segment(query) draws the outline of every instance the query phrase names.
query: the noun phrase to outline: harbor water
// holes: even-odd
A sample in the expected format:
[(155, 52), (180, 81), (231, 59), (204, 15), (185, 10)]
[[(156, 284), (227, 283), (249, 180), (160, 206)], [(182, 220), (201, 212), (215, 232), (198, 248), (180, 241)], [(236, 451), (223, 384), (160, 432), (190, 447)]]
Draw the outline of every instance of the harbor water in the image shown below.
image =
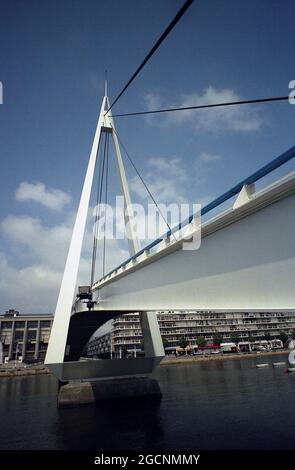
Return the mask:
[[(295, 374), (285, 374), (286, 367), (271, 367), (258, 369), (254, 366), (260, 361), (256, 359), (213, 361), (159, 366), (155, 375), (159, 382), (163, 395), (162, 401), (153, 402), (142, 400), (121, 401), (68, 409), (57, 409), (56, 400), (58, 386), (55, 378), (49, 375), (0, 379), (0, 450), (11, 449), (121, 450), (244, 449), (294, 449), (295, 437)], [(271, 362), (287, 361), (287, 355), (266, 358), (263, 362)]]

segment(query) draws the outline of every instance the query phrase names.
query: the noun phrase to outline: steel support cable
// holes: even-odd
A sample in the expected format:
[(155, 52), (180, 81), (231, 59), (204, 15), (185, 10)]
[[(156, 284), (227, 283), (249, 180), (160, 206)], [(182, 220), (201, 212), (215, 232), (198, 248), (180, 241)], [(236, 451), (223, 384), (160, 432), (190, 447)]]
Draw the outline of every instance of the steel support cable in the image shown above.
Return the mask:
[(107, 219), (107, 214), (108, 194), (108, 180), (109, 160), (109, 132), (107, 135), (107, 142), (106, 159), (106, 163), (105, 184), (105, 222), (104, 229), (103, 250), (103, 277), (105, 274), (105, 270), (106, 250), (106, 239)]
[[(131, 164), (137, 175), (140, 179), (150, 197), (157, 208), (161, 216), (169, 230), (170, 231), (172, 232), (172, 230), (168, 222), (164, 216), (159, 206), (150, 190), (144, 180), (136, 166), (133, 161), (127, 149), (123, 143), (116, 130), (115, 130), (113, 126), (112, 128), (116, 135), (120, 144), (122, 147), (128, 159)], [(176, 239), (174, 233), (172, 233), (173, 236), (176, 241)]]
[(92, 263), (91, 272), (91, 287), (93, 284), (95, 273), (96, 261), (97, 249), (98, 229), (99, 225), (101, 209), (101, 205), (102, 193), (104, 177), (104, 170), (105, 166), (106, 152), (107, 136), (105, 135), (103, 152), (101, 172), (99, 176), (98, 182), (98, 186), (97, 201), (96, 208), (95, 227), (93, 245)]
[(99, 167), (97, 185), (97, 194), (96, 198), (95, 215), (95, 226), (93, 236), (92, 258), (91, 269), (91, 277), (90, 284), (91, 286), (93, 282), (95, 266), (94, 267), (95, 261), (94, 261), (96, 254), (96, 227), (98, 216), (98, 205), (100, 189), (101, 172), (102, 168), (102, 162), (103, 158), (102, 149), (102, 145), (101, 145), (103, 138), (103, 134), (101, 134), (98, 146), (97, 157), (99, 160)]
[(289, 100), (289, 96), (282, 96), (280, 97), (275, 97), (256, 99), (235, 101), (231, 102), (216, 103), (210, 104), (192, 106), (173, 108), (166, 108), (155, 110), (143, 111), (127, 113), (117, 114), (113, 115), (113, 117), (120, 117), (133, 116), (155, 114), (180, 111), (196, 110), (201, 109), (221, 107), (241, 105), (249, 104), (262, 103), (281, 101)]
[(107, 110), (105, 114), (107, 114), (117, 102), (133, 81), (140, 72), (145, 65), (160, 46), (169, 34), (180, 20), (184, 14), (192, 4), (194, 0), (186, 0), (185, 2), (176, 15), (170, 23), (157, 41), (152, 48), (145, 58), (120, 92)]
[[(100, 187), (100, 191), (98, 207), (98, 214), (96, 228), (96, 233), (95, 240), (96, 244), (95, 251), (96, 249), (95, 256), (95, 264), (96, 262), (97, 255), (96, 257), (98, 238), (98, 231), (101, 218), (101, 211), (102, 201), (103, 189), (104, 179), (105, 171), (104, 173), (106, 160), (108, 141), (108, 135), (107, 133), (105, 134), (104, 151), (102, 167), (102, 173)], [(95, 269), (93, 274), (94, 276), (95, 274)]]

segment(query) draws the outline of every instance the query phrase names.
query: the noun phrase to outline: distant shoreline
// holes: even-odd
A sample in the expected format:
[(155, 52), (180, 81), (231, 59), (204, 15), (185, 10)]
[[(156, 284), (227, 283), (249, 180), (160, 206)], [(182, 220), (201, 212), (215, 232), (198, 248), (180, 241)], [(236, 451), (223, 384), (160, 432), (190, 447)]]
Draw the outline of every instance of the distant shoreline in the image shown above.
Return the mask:
[(230, 359), (237, 360), (243, 359), (256, 358), (280, 355), (284, 354), (288, 355), (290, 352), (290, 350), (282, 350), (280, 351), (275, 351), (256, 353), (246, 353), (240, 354), (236, 353), (230, 354), (232, 353), (220, 354), (207, 354), (195, 356), (181, 356), (175, 357), (167, 356), (162, 360), (160, 364), (161, 366), (168, 365), (190, 363), (204, 362), (211, 361), (222, 361)]
[[(277, 351), (257, 353), (229, 354), (222, 354), (218, 355), (210, 354), (212, 355), (205, 354), (201, 356), (189, 356), (191, 355), (177, 357), (167, 356), (161, 361), (160, 366), (172, 365), (179, 364), (187, 364), (213, 361), (236, 360), (240, 360), (252, 358), (257, 358), (280, 355), (284, 354), (287, 355), (289, 354), (290, 350), (283, 350), (281, 351)], [(44, 375), (51, 374), (51, 371), (45, 366), (38, 366), (34, 367), (32, 366), (28, 368), (23, 367), (9, 368), (7, 366), (2, 368), (0, 366), (0, 378), (8, 378), (24, 376), (29, 376)]]
[(27, 368), (23, 367), (10, 368), (6, 367), (4, 368), (0, 368), (0, 380), (2, 377), (5, 378), (24, 376), (29, 376), (44, 375), (49, 374), (51, 373), (47, 367), (45, 366), (39, 367), (41, 366), (35, 367), (31, 367)]

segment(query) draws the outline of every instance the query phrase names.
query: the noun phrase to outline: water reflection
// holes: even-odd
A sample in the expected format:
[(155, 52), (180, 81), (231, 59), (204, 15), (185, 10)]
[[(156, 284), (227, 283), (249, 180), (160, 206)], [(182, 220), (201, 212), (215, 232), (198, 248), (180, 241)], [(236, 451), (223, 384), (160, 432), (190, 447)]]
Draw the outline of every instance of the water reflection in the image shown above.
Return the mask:
[(61, 439), (59, 445), (63, 448), (70, 449), (74, 448), (87, 449), (126, 449), (126, 444), (128, 449), (152, 449), (159, 443), (164, 442), (164, 432), (160, 412), (160, 401), (151, 400), (136, 400), (120, 401), (113, 403), (100, 404), (83, 408), (69, 409), (63, 409), (59, 411), (59, 421), (57, 432)]
[[(285, 374), (283, 369), (255, 369), (255, 359), (204, 362), (159, 367), (156, 372), (163, 394), (162, 401), (129, 400), (78, 408), (58, 410), (56, 406), (57, 382), (52, 376), (23, 377), (0, 380), (0, 445), (2, 449), (91, 449), (95, 450), (122, 449), (255, 449), (293, 449), (295, 440), (295, 429), (294, 425), (295, 405), (293, 398), (295, 383), (295, 375)], [(276, 361), (285, 360), (283, 356)]]

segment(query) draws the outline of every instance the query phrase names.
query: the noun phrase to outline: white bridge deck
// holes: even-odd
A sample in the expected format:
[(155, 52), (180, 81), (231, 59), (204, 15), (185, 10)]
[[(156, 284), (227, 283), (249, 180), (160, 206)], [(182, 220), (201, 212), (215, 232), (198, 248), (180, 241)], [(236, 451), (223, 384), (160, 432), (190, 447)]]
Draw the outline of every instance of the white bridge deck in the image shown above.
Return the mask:
[(295, 264), (295, 215), (295, 174), (293, 173), (264, 189), (250, 196), (248, 201), (225, 211), (202, 226), (202, 241), (199, 249), (190, 251), (182, 250), (182, 242), (168, 241), (161, 244), (154, 253), (145, 252), (97, 282), (93, 287), (94, 297), (98, 301), (95, 310), (118, 310), (134, 311), (191, 309), (195, 310), (266, 309), (295, 309), (294, 292)]

